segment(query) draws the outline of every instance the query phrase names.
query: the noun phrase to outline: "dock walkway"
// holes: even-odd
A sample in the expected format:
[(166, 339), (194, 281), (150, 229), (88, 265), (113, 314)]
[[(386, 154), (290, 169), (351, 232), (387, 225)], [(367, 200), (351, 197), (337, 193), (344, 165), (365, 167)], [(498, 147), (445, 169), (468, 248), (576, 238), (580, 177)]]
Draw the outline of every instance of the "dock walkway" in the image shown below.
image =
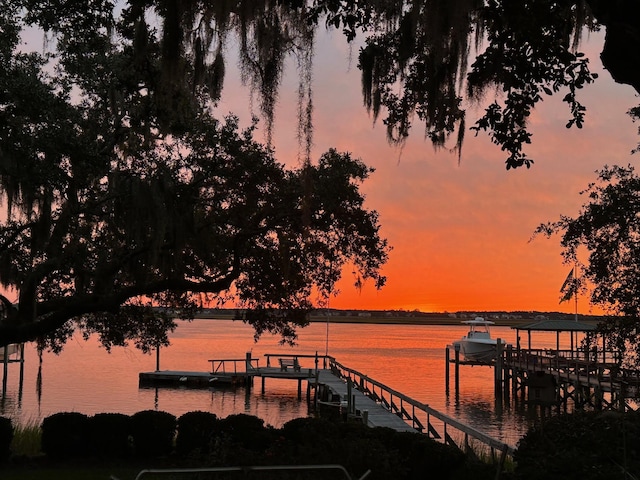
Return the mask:
[[(419, 432), (409, 425), (401, 418), (388, 410), (360, 391), (352, 388), (351, 392), (354, 408), (362, 412), (366, 412), (367, 425), (371, 427), (386, 427), (391, 428), (397, 431), (404, 431)], [(318, 384), (323, 385), (328, 388), (335, 394), (340, 395), (340, 399), (347, 399), (349, 394), (347, 383), (342, 379), (334, 375), (331, 370), (318, 370)]]

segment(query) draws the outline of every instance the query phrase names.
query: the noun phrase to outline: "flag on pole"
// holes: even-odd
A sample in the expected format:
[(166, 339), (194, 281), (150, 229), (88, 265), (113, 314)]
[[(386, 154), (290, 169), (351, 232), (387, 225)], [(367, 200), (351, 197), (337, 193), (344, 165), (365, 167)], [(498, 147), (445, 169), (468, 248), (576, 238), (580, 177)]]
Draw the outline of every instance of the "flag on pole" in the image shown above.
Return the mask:
[(574, 277), (573, 268), (567, 276), (561, 287), (560, 292), (562, 296), (559, 303), (570, 300), (574, 294), (577, 286), (576, 284), (576, 280)]

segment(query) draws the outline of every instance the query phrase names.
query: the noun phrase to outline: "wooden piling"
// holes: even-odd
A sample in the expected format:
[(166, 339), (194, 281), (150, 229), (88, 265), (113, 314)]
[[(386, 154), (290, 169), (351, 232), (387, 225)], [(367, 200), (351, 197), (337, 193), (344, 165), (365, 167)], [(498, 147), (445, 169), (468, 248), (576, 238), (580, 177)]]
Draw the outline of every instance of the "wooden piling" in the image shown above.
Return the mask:
[(454, 371), (455, 373), (455, 377), (454, 379), (455, 383), (455, 389), (456, 395), (459, 391), (459, 373), (460, 357), (459, 359), (460, 353), (460, 348), (459, 344), (455, 344), (454, 346), (455, 356), (454, 354), (455, 365)]
[(449, 382), (450, 372), (449, 374), (450, 366), (449, 368), (450, 360), (450, 355), (449, 346), (447, 345), (445, 349), (445, 392), (448, 396), (449, 392)]
[(494, 370), (494, 386), (495, 392), (497, 396), (501, 394), (502, 388), (503, 362), (503, 344), (500, 338), (498, 337), (496, 347), (496, 356)]
[(9, 352), (8, 354), (9, 345), (4, 346), (3, 355), (3, 383), (2, 388), (3, 396), (5, 392), (6, 392), (7, 388), (8, 366), (9, 360)]

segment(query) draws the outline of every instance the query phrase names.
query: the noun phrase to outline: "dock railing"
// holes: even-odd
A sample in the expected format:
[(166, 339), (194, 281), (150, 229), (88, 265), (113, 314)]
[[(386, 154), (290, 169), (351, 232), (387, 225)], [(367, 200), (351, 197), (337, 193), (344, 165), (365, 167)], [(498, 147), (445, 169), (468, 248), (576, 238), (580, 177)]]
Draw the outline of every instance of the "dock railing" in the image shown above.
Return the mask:
[(212, 359), (208, 360), (211, 365), (211, 374), (226, 374), (249, 373), (253, 370), (257, 370), (259, 367), (259, 359), (245, 358), (241, 359)]
[[(335, 361), (334, 357), (316, 354), (294, 354), (272, 353), (265, 353), (266, 361), (266, 367), (273, 367), (272, 363), (274, 358), (277, 359), (276, 365), (280, 359), (290, 359), (298, 362), (302, 359), (313, 359), (314, 363), (313, 368), (316, 370), (320, 368), (324, 369), (328, 369), (331, 361)], [(306, 365), (303, 365), (302, 368), (310, 368)]]
[[(488, 446), (493, 456), (497, 450), (501, 454), (500, 465), (507, 456), (513, 456), (515, 447), (496, 439), (478, 430), (432, 408), (428, 405), (417, 401), (353, 369), (347, 367), (332, 359), (330, 363), (330, 368), (334, 374), (351, 382), (357, 389), (400, 417), (417, 430), (426, 434), (431, 438), (437, 439), (449, 444), (460, 447), (448, 430), (457, 430), (461, 435), (466, 451), (470, 449), (469, 438)], [(438, 419), (442, 424), (442, 436), (432, 422), (432, 418)], [(426, 419), (424, 424), (420, 418)]]

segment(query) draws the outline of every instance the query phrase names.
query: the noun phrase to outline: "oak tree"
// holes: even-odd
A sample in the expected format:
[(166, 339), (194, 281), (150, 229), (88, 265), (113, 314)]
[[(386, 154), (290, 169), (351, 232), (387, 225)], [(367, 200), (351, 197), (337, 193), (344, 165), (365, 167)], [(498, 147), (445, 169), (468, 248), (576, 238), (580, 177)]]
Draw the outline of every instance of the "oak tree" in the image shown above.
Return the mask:
[[(295, 339), (295, 326), (304, 325), (314, 296), (328, 296), (347, 264), (356, 272), (356, 283), (369, 279), (379, 288), (385, 283), (380, 270), (390, 250), (380, 233), (377, 212), (366, 209), (360, 186), (373, 170), (349, 154), (330, 150), (318, 159), (289, 169), (275, 159), (272, 149), (254, 140), (255, 125), (242, 130), (234, 116), (218, 119), (214, 115), (215, 94), (193, 81), (198, 74), (192, 62), (181, 63), (177, 70), (165, 70), (166, 47), (140, 19), (124, 12), (118, 21), (109, 2), (64, 2), (65, 15), (49, 17), (47, 10), (21, 10), (20, 2), (2, 2), (0, 13), (0, 194), (4, 212), (0, 226), (0, 282), (7, 293), (1, 297), (0, 345), (35, 340), (58, 351), (74, 330), (97, 335), (107, 348), (132, 341), (144, 350), (167, 342), (167, 332), (175, 327), (174, 315), (191, 316), (197, 307), (229, 300), (253, 313), (246, 318), (257, 330), (280, 333), (285, 341)], [(55, 34), (48, 55), (21, 50), (20, 30), (32, 21)], [(137, 42), (147, 44), (141, 56)]]

